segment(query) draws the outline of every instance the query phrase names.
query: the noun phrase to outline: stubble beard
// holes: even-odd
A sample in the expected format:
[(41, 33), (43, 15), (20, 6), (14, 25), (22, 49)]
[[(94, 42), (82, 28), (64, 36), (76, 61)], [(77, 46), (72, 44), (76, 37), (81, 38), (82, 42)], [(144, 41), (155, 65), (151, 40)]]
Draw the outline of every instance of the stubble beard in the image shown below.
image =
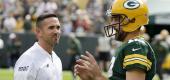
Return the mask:
[(122, 41), (120, 42), (124, 41), (127, 35), (127, 32), (125, 32), (121, 31), (121, 32), (116, 33), (115, 38), (117, 41)]

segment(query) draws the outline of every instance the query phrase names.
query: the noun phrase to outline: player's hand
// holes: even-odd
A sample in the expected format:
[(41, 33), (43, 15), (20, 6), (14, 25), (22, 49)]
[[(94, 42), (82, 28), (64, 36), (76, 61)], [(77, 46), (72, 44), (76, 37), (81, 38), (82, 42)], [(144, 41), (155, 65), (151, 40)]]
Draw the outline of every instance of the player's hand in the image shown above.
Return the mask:
[(102, 75), (101, 70), (98, 65), (96, 61), (92, 55), (87, 51), (86, 50), (86, 55), (82, 55), (79, 60), (76, 61), (77, 64), (75, 66), (75, 73), (83, 80), (105, 80), (103, 79), (98, 79), (104, 76)]

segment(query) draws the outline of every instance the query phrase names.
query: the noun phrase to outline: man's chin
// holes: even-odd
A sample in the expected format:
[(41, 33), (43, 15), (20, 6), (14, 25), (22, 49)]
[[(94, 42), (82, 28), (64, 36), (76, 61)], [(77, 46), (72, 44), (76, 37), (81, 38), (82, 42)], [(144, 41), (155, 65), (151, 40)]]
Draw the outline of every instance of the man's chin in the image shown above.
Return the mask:
[(54, 42), (54, 45), (59, 44), (59, 40), (58, 40)]
[(50, 43), (52, 47), (53, 46), (54, 46), (58, 44), (60, 42), (54, 41)]
[(55, 45), (59, 44), (59, 42), (56, 42)]

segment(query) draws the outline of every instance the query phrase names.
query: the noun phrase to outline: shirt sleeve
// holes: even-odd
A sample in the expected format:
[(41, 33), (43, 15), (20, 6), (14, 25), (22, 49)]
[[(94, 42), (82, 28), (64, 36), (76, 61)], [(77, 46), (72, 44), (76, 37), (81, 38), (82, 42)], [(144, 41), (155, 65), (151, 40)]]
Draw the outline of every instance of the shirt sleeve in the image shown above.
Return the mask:
[(123, 64), (123, 68), (127, 70), (134, 69), (141, 69), (145, 71), (147, 71), (151, 69), (152, 61), (151, 63), (151, 59), (150, 61), (147, 56), (149, 49), (148, 45), (143, 41), (141, 40), (136, 40), (128, 42), (128, 46), (125, 47), (124, 52), (125, 58), (124, 56)]
[[(37, 73), (35, 66), (34, 67), (33, 63), (27, 63), (23, 61), (24, 62), (18, 63), (17, 63), (14, 69), (14, 80), (36, 80), (36, 71)], [(23, 63), (24, 63), (24, 64), (23, 65)]]

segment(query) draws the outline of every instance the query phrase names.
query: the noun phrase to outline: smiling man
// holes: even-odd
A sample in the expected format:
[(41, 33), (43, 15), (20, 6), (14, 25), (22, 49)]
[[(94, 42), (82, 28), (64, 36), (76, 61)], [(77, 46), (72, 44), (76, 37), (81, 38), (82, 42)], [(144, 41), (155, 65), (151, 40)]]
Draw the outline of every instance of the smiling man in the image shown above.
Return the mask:
[(53, 50), (55, 45), (59, 43), (59, 42), (61, 31), (60, 23), (57, 16), (54, 14), (48, 13), (46, 13), (41, 15), (37, 18), (36, 27), (36, 31), (35, 33), (38, 40), (38, 42), (35, 42), (34, 45), (21, 55), (17, 62), (16, 62), (14, 70), (14, 80), (62, 80), (62, 64), (60, 59)]

